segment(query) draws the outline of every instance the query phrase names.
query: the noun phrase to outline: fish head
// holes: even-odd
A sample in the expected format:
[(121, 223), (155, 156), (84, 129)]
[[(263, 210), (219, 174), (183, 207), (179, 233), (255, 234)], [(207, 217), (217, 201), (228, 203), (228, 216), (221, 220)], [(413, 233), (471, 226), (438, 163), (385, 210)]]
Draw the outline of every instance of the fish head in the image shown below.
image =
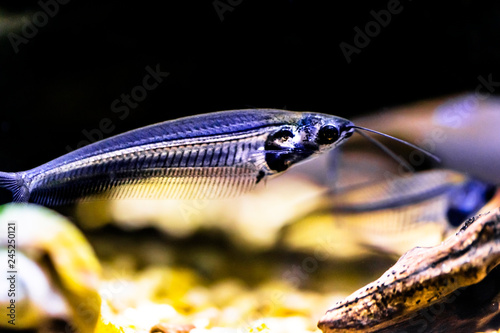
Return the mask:
[(281, 126), (269, 134), (265, 144), (266, 156), (266, 161), (270, 169), (275, 172), (281, 172), (287, 169), (291, 166), (307, 159), (315, 155), (320, 154), (333, 149), (337, 147), (350, 137), (354, 131), (354, 124), (349, 120), (339, 117), (325, 114), (315, 113), (297, 113), (293, 120), (286, 124)]

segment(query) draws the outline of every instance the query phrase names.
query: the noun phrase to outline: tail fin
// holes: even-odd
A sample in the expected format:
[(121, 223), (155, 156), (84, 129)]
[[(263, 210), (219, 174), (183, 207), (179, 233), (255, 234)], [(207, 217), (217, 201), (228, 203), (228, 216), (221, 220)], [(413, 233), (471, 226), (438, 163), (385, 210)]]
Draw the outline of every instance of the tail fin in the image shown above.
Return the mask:
[(0, 172), (0, 188), (5, 188), (11, 191), (13, 195), (13, 202), (28, 202), (29, 196), (29, 191), (20, 177), (18, 173)]

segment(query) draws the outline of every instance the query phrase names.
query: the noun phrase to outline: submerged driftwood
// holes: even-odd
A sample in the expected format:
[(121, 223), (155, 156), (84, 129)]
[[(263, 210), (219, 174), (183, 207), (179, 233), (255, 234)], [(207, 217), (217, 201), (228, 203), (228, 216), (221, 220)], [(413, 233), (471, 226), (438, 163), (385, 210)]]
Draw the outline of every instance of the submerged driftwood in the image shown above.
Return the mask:
[(358, 290), (326, 312), (317, 325), (324, 333), (343, 332), (425, 332), (472, 331), (484, 328), (493, 320), (497, 321), (500, 310), (500, 208), (488, 213), (479, 215), (466, 221), (459, 231), (438, 246), (427, 248), (414, 248), (401, 257), (396, 264), (387, 271), (377, 280)]

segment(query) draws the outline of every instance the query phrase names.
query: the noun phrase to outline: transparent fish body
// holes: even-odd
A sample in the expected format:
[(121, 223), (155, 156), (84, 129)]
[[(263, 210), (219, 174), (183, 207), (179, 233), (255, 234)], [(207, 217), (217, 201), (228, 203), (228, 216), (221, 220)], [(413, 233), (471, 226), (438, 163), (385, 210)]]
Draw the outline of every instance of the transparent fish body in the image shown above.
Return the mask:
[(283, 172), (293, 165), (325, 151), (335, 148), (353, 133), (352, 122), (339, 117), (316, 113), (306, 113), (266, 109), (224, 111), (182, 118), (140, 128), (84, 147), (28, 171), (13, 173), (0, 172), (0, 185), (13, 191), (14, 202), (33, 202), (49, 206), (69, 204), (78, 200), (128, 198), (163, 199), (210, 199), (236, 196), (249, 191), (265, 177)]

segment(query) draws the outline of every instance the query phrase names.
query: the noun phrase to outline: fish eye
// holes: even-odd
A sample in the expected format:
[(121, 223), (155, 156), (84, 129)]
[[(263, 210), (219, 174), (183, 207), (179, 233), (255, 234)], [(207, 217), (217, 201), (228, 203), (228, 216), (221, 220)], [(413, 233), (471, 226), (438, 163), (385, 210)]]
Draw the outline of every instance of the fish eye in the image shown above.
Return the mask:
[(327, 125), (322, 127), (321, 127), (319, 131), (318, 132), (317, 139), (317, 143), (320, 144), (330, 144), (338, 140), (339, 138), (339, 131), (335, 126), (331, 125)]

